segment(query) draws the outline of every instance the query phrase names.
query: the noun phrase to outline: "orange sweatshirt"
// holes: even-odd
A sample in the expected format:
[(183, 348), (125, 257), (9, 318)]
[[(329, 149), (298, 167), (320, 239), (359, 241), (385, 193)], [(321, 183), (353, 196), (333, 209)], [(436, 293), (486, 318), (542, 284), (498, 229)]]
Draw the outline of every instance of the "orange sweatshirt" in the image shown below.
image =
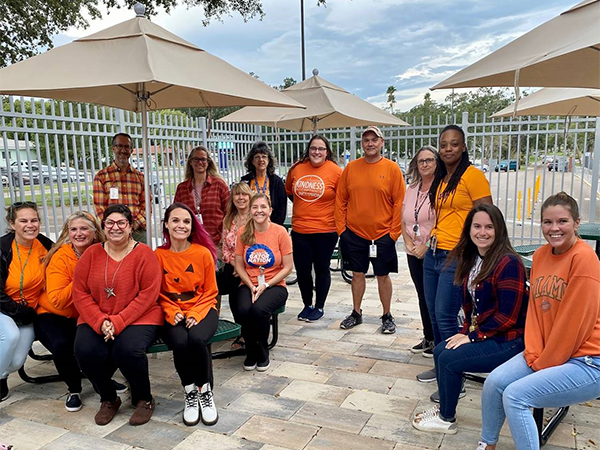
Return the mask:
[(63, 244), (52, 257), (46, 269), (46, 291), (47, 295), (41, 296), (37, 310), (38, 314), (50, 313), (63, 316), (70, 318), (77, 318), (79, 314), (73, 304), (72, 295), (73, 279), (73, 275), (78, 259), (73, 250), (71, 244)]
[(159, 298), (159, 303), (164, 312), (166, 320), (169, 324), (173, 325), (175, 315), (179, 312), (188, 317), (192, 317), (198, 322), (202, 321), (206, 316), (211, 308), (216, 309), (216, 297), (218, 293), (214, 262), (210, 251), (205, 247), (198, 244), (193, 244), (185, 252), (175, 253), (170, 250), (158, 248), (155, 253), (163, 273)]
[(525, 329), (525, 349), (524, 356), (529, 366), (535, 371), (563, 364), (572, 357), (591, 356), (600, 356), (600, 262), (590, 245), (579, 239), (574, 246), (562, 255), (552, 255), (552, 246), (548, 244), (535, 251), (531, 273), (530, 297)]
[(363, 157), (349, 163), (343, 172), (338, 185), (336, 202), (335, 217), (337, 233), (341, 235), (347, 227), (363, 239), (376, 240), (389, 233), (391, 238), (396, 241), (401, 233), (401, 212), (406, 188), (403, 176), (397, 164), (387, 158), (383, 158), (376, 163), (367, 163)]

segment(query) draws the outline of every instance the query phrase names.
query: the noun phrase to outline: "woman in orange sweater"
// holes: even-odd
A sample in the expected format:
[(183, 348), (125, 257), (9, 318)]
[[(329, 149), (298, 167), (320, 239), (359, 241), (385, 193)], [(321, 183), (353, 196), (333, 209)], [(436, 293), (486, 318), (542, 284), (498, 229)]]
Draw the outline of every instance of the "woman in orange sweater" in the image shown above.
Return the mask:
[(563, 191), (544, 200), (541, 210), (542, 232), (548, 244), (537, 250), (533, 258), (529, 304), (525, 327), (525, 350), (497, 368), (487, 377), (482, 394), (482, 438), (476, 450), (495, 450), (500, 430), (506, 417), (517, 450), (537, 450), (541, 447), (531, 408), (561, 407), (594, 399), (600, 396), (600, 263), (592, 248), (576, 235), (580, 220), (577, 202)]
[(174, 363), (184, 388), (184, 401), (183, 422), (190, 427), (196, 425), (201, 418), (205, 425), (213, 425), (219, 420), (211, 389), (212, 375), (212, 365), (209, 341), (217, 330), (218, 322), (218, 314), (216, 308), (216, 297), (218, 293), (215, 273), (216, 251), (215, 245), (204, 228), (188, 206), (182, 203), (175, 203), (166, 210), (163, 222), (163, 233), (165, 244), (154, 251), (163, 272), (159, 302), (165, 314), (164, 340), (173, 351)]
[[(80, 370), (74, 355), (74, 345), (78, 314), (72, 299), (73, 275), (78, 260), (89, 246), (97, 242), (104, 242), (105, 238), (97, 219), (88, 212), (78, 211), (67, 218), (57, 242), (53, 246), (44, 260), (46, 279), (46, 294), (41, 296), (37, 309), (37, 318), (34, 324), (36, 338), (52, 353), (55, 366), (62, 379), (67, 385), (69, 393), (67, 397), (65, 406), (68, 411), (73, 412), (79, 411), (82, 407), (80, 396), (82, 388)], [(128, 388), (122, 384), (114, 382), (119, 392), (125, 392)]]

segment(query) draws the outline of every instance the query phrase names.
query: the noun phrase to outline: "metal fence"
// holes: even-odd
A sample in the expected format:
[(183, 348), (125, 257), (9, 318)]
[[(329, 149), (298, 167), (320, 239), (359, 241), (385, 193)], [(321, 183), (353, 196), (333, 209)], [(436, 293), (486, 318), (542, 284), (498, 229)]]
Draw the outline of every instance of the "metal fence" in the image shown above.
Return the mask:
[[(186, 158), (191, 148), (202, 143), (207, 145), (227, 183), (237, 181), (246, 171), (243, 164), (245, 156), (255, 141), (264, 140), (271, 146), (278, 160), (278, 173), (284, 177), (292, 163), (302, 155), (311, 134), (249, 125), (211, 122), (209, 127), (205, 118), (196, 119), (179, 112), (149, 112), (149, 150), (152, 167), (143, 167), (140, 115), (116, 109), (83, 104), (4, 97), (0, 114), (0, 167), (4, 189), (0, 207), (22, 200), (38, 201), (44, 220), (42, 232), (55, 239), (66, 217), (78, 209), (93, 211), (92, 188), (93, 174), (111, 162), (111, 137), (120, 131), (132, 135), (135, 149), (131, 162), (148, 176), (152, 191), (152, 222), (156, 237), (164, 210), (172, 201), (178, 183), (183, 180)], [(459, 117), (402, 117), (411, 127), (382, 127), (386, 139), (385, 154), (405, 169), (416, 151), (423, 145), (436, 145), (439, 132), (447, 123), (457, 123), (465, 131), (471, 161), (486, 173), (491, 186), (494, 202), (504, 213), (514, 243), (541, 242), (538, 210), (541, 201), (550, 194), (564, 190), (579, 200), (583, 221), (594, 221), (597, 215), (600, 150), (600, 119), (575, 117), (570, 120), (545, 117), (529, 117), (513, 119), (491, 119), (485, 116), (463, 114)], [(329, 140), (341, 166), (360, 155), (360, 129), (325, 129), (321, 133)]]

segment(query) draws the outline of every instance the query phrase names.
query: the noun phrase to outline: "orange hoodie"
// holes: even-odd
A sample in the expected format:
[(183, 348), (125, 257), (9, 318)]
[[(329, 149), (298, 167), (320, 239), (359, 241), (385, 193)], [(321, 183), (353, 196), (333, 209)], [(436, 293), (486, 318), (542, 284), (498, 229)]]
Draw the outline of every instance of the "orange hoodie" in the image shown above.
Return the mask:
[(41, 296), (37, 310), (37, 314), (51, 313), (71, 318), (78, 318), (79, 315), (73, 303), (72, 295), (73, 279), (73, 275), (78, 259), (73, 250), (71, 244), (63, 244), (52, 257), (46, 269), (46, 295)]
[(574, 246), (562, 255), (552, 255), (552, 247), (548, 244), (535, 251), (531, 273), (530, 297), (525, 329), (525, 349), (524, 356), (529, 366), (535, 371), (563, 364), (570, 358), (585, 356), (600, 356), (600, 262), (593, 250), (585, 241), (578, 240)]

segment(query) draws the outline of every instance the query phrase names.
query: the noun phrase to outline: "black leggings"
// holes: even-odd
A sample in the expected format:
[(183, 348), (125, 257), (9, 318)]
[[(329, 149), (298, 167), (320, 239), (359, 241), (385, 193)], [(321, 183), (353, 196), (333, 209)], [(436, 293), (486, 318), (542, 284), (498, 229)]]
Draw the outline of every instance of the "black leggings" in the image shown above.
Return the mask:
[(434, 341), (434, 334), (425, 298), (424, 285), (424, 273), (423, 266), (424, 260), (407, 254), (407, 258), (410, 274), (417, 292), (419, 303), (419, 309), (422, 322), (424, 335), (425, 339), (432, 342)]
[(315, 288), (316, 300), (315, 307), (318, 309), (323, 309), (331, 285), (330, 262), (338, 237), (336, 232), (328, 233), (323, 233), (305, 234), (292, 231), (291, 236), (294, 250), (293, 255), (294, 264), (298, 280), (298, 284), (304, 305), (307, 306), (312, 306), (313, 290), (312, 268), (314, 263), (315, 275)]
[(36, 338), (53, 354), (53, 360), (59, 375), (66, 384), (70, 393), (80, 393), (82, 389), (81, 376), (81, 372), (78, 364), (75, 358), (74, 348), (75, 338), (77, 327), (77, 320), (50, 313), (45, 313), (37, 316), (34, 323), (34, 327)]
[(185, 327), (185, 320), (174, 326), (170, 324), (165, 324), (163, 331), (163, 337), (165, 342), (173, 352), (175, 367), (180, 377), (183, 387), (194, 383), (199, 387), (203, 386), (206, 382), (212, 381), (212, 359), (208, 342), (216, 332), (218, 324), (218, 314), (216, 310), (211, 308), (205, 318), (200, 322), (189, 329)]
[(146, 352), (155, 340), (158, 326), (154, 325), (132, 325), (128, 326), (112, 340), (105, 342), (103, 334), (98, 334), (87, 324), (78, 325), (75, 340), (75, 354), (80, 367), (100, 395), (102, 401), (116, 401), (117, 393), (111, 379), (114, 372), (113, 367), (117, 366), (130, 384), (132, 405), (136, 406), (139, 400), (151, 401), (152, 397), (149, 378), (148, 361)]
[(268, 343), (270, 319), (273, 312), (285, 305), (288, 295), (286, 287), (278, 285), (271, 287), (264, 291), (256, 301), (252, 304), (252, 295), (249, 288), (244, 284), (239, 289), (237, 298), (235, 304), (231, 305), (233, 309), (232, 311), (238, 322), (242, 327), (242, 335), (245, 341), (247, 356), (255, 362), (263, 362), (267, 360), (268, 356)]

